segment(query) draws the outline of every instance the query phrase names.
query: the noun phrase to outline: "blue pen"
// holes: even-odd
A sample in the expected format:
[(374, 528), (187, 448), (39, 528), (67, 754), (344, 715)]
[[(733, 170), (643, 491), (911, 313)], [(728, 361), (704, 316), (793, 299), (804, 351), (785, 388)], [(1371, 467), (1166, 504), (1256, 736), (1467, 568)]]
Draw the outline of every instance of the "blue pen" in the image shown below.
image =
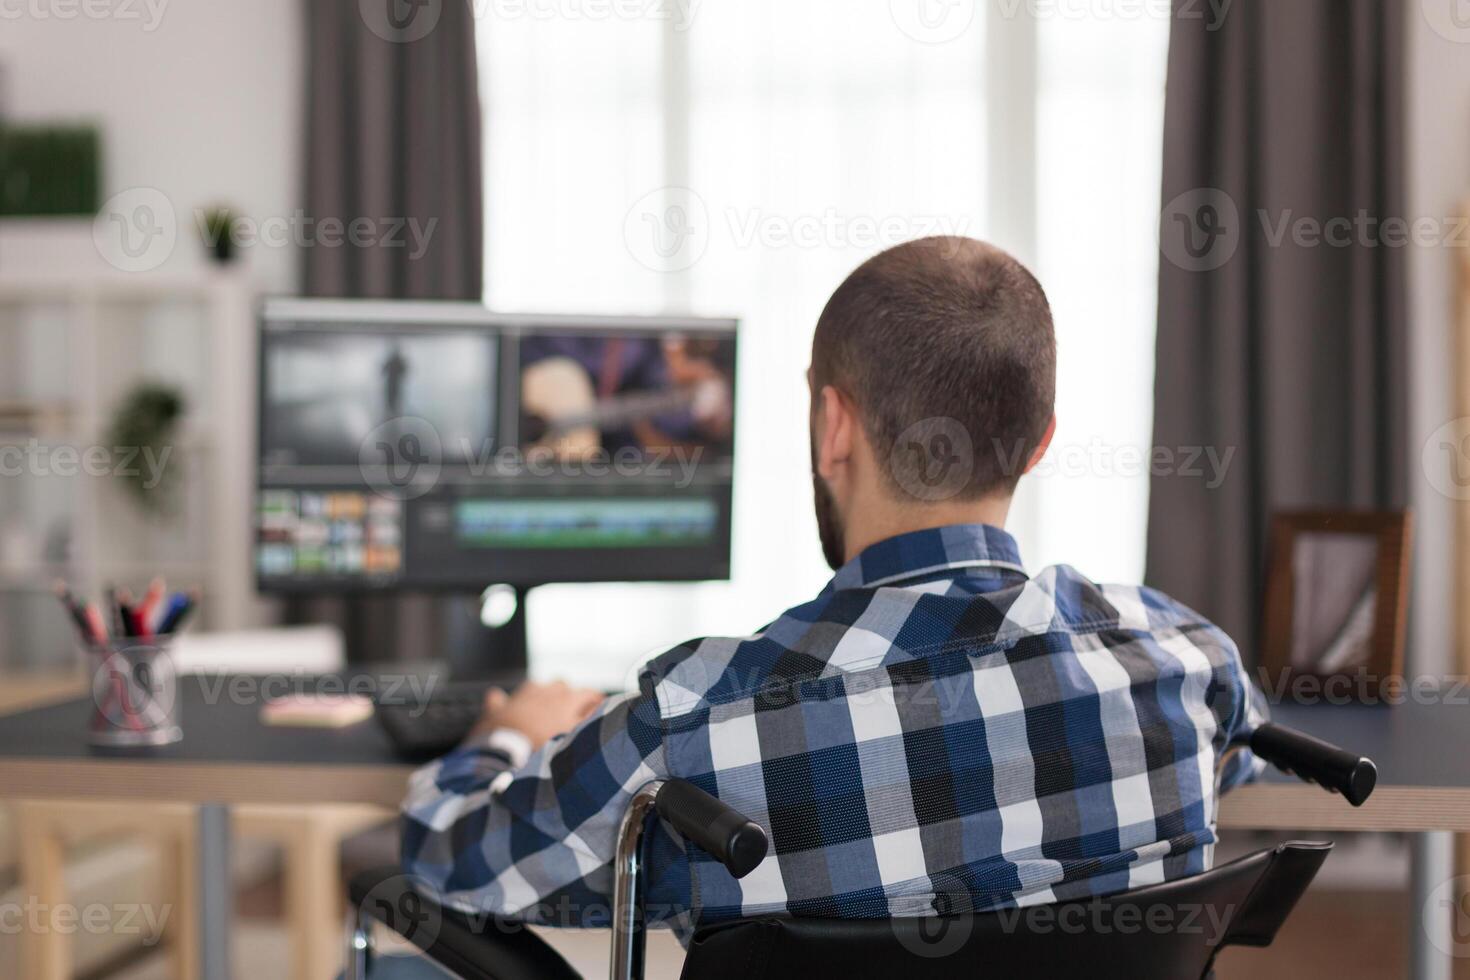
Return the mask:
[(188, 596), (181, 591), (170, 596), (162, 614), (158, 619), (157, 635), (165, 635), (173, 631), (184, 614), (187, 610), (190, 603)]

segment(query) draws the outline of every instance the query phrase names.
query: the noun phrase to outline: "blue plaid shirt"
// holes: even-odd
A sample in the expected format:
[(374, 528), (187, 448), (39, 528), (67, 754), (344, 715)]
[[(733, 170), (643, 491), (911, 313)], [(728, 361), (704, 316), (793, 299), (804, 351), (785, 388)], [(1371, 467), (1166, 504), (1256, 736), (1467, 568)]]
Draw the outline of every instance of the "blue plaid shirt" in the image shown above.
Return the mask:
[[(969, 525), (917, 531), (875, 544), (843, 567), (816, 599), (791, 609), (754, 637), (693, 639), (650, 661), (641, 672), (638, 692), (612, 698), (585, 724), (528, 755), (524, 739), (503, 731), (417, 771), (402, 810), (404, 863), (453, 907), (566, 927), (609, 924), (616, 828), (633, 792), (652, 779), (684, 777), (764, 826), (773, 844), (766, 861), (742, 881), (664, 828), (654, 833), (648, 913), (686, 937), (699, 924), (762, 913), (876, 918), (1036, 904), (1103, 894), (1197, 873), (1211, 865), (1217, 804), (1216, 768), (1229, 742), (1264, 720), (1262, 703), (1229, 638), (1197, 614), (1151, 589), (1094, 584), (1066, 565), (1027, 578), (1012, 537), (993, 526)], [(1236, 754), (1220, 782), (1227, 788), (1260, 769), (1247, 754)]]

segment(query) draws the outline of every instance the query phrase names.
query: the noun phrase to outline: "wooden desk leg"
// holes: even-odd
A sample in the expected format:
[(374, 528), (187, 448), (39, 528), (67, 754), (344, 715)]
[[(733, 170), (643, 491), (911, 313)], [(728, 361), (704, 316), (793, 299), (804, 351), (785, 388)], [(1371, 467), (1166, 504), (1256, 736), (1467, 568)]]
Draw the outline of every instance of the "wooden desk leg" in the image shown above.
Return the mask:
[(285, 916), (290, 934), (294, 969), (292, 975), (299, 980), (319, 980), (335, 976), (340, 969), (345, 918), (338, 852), (339, 837), (320, 821), (311, 819), (309, 814), (300, 822), (299, 831), (287, 844), (284, 874)]
[(171, 842), (173, 853), (171, 892), (174, 904), (170, 912), (167, 929), (174, 977), (178, 980), (200, 980), (201, 956), (199, 945), (199, 901), (196, 821), (192, 816), (182, 822)]
[(68, 935), (51, 926), (55, 912), (67, 902), (65, 878), (65, 843), (60, 833), (46, 821), (41, 810), (22, 802), (14, 806), (20, 850), (19, 866), (22, 901), (28, 903), (21, 945), (22, 975), (30, 980), (69, 980), (71, 973), (71, 953)]

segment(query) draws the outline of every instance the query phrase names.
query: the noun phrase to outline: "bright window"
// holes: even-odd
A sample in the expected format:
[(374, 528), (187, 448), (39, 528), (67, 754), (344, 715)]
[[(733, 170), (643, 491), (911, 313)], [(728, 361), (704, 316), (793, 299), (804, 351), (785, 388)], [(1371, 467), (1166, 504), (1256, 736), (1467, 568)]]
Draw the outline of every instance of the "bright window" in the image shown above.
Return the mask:
[(748, 633), (810, 595), (827, 579), (811, 514), (805, 371), (813, 325), (829, 293), (857, 263), (885, 246), (927, 234), (958, 233), (993, 240), (1033, 265), (1054, 303), (1060, 346), (1058, 462), (1039, 478), (1025, 480), (1012, 525), (1031, 567), (1064, 560), (1103, 580), (1137, 580), (1142, 574), (1147, 477), (1127, 464), (1150, 437), (1158, 169), (1167, 23), (1160, 18), (1109, 19), (1112, 4), (1087, 17), (1078, 8), (988, 5), (963, 0), (707, 0), (690, 6), (554, 4), (555, 16), (513, 16), (487, 3), (479, 27), (486, 138), (486, 300), (501, 310), (631, 313), (664, 311), (739, 316), (743, 322), (733, 581), (694, 586), (558, 586), (538, 590), (530, 609), (535, 673), (573, 673), (588, 682), (616, 684), (643, 653), (702, 633)]

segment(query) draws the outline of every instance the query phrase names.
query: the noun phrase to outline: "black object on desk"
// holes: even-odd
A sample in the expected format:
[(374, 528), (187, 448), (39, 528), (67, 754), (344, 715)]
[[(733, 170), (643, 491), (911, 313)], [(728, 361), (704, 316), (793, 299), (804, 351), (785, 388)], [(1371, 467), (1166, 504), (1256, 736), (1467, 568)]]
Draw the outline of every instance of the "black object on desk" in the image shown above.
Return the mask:
[(462, 743), (481, 716), (489, 685), (481, 682), (462, 681), (442, 684), (420, 701), (386, 697), (375, 698), (375, 719), (400, 753), (410, 759), (428, 759), (444, 754)]

